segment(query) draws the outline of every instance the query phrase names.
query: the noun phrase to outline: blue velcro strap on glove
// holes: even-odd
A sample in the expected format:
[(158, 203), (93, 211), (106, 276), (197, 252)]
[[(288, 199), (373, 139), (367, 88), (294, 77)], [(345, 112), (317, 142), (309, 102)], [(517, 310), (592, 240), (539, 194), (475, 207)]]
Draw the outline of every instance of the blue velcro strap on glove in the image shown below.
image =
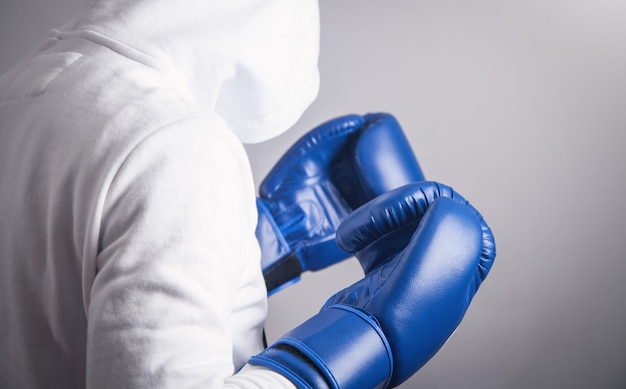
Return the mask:
[(393, 361), (390, 347), (378, 323), (374, 317), (356, 308), (339, 304), (327, 308), (285, 335), (259, 355), (252, 357), (248, 363), (264, 366), (276, 371), (289, 379), (300, 388), (330, 388), (337, 389), (386, 388), (393, 372)]

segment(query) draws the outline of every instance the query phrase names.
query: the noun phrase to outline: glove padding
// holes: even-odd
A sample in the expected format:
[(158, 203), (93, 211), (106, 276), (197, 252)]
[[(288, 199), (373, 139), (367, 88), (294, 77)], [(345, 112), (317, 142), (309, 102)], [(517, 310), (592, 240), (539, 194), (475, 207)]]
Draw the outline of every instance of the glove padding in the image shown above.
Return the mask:
[(374, 388), (395, 387), (409, 378), (439, 350), (461, 321), (474, 295), (491, 268), (496, 255), (493, 235), (481, 216), (465, 199), (446, 186), (430, 182), (423, 182), (404, 186), (378, 197), (357, 210), (344, 220), (337, 232), (337, 239), (344, 249), (355, 253), (366, 271), (364, 278), (330, 298), (319, 313), (284, 336), (258, 356), (252, 358), (249, 363), (262, 365), (279, 372), (303, 388)]
[(308, 270), (319, 270), (348, 258), (350, 254), (340, 249), (335, 242), (335, 231), (340, 222), (354, 209), (381, 194), (408, 183), (424, 179), (421, 169), (399, 124), (393, 116), (383, 113), (364, 115), (347, 115), (323, 123), (298, 140), (277, 163), (261, 184), (257, 201), (259, 216), (256, 235), (261, 247), (263, 271), (269, 295), (299, 279), (301, 273)]

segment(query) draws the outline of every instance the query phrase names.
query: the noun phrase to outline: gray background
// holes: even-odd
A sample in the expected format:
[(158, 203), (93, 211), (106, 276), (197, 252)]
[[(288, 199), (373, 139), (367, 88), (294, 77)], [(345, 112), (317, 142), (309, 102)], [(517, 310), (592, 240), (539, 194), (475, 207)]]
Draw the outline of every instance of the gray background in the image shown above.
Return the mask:
[[(329, 118), (351, 112), (387, 111), (394, 113), (404, 127), (428, 178), (452, 185), (482, 212), (495, 232), (498, 246), (497, 262), (455, 335), (425, 367), (401, 387), (426, 389), (583, 388), (626, 388), (626, 235), (624, 130), (626, 123), (626, 2), (616, 0), (426, 1), (322, 0), (321, 91), (317, 100), (292, 130), (269, 142), (247, 147), (258, 183), (285, 149), (308, 129)], [(83, 0), (0, 0), (0, 72), (4, 72), (32, 47), (50, 28), (62, 24)], [(328, 296), (361, 276), (357, 262), (352, 259), (325, 271), (304, 276), (300, 283), (271, 298), (268, 334), (271, 341), (316, 312)]]

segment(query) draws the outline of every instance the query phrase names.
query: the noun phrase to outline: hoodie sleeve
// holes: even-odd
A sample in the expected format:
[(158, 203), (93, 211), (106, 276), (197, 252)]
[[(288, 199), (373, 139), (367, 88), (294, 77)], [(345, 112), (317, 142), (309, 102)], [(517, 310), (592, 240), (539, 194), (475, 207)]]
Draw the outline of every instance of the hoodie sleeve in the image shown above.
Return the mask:
[(246, 366), (236, 374), (238, 367), (233, 358), (243, 347), (248, 353), (262, 350), (261, 334), (267, 303), (260, 268), (254, 232), (256, 217), (252, 180), (244, 150), (231, 134), (209, 128), (205, 121), (191, 121), (167, 127), (148, 136), (135, 147), (119, 170), (109, 190), (103, 211), (99, 252), (88, 308), (87, 388), (247, 388), (293, 388), (289, 381), (273, 372)]

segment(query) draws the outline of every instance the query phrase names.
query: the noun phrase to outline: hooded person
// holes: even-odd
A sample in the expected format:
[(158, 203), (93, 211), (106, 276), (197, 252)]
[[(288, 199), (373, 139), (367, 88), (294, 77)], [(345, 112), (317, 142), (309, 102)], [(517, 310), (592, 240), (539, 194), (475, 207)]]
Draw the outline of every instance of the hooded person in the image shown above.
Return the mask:
[(266, 288), (259, 264), (259, 247), (254, 235), (257, 218), (253, 180), (242, 142), (262, 142), (290, 128), (317, 95), (319, 78), (317, 66), (319, 31), (318, 8), (316, 0), (232, 0), (228, 1), (92, 0), (66, 26), (52, 31), (49, 37), (25, 59), (0, 78), (0, 370), (1, 388), (83, 388), (294, 387), (284, 376), (259, 366), (241, 368), (251, 356), (264, 350), (262, 333), (267, 307)]
[[(291, 219), (266, 241), (256, 239), (259, 216), (251, 171), (242, 143), (264, 141), (290, 128), (316, 96), (318, 89), (318, 5), (312, 0), (231, 0), (227, 1), (93, 0), (67, 26), (53, 31), (47, 41), (0, 79), (0, 370), (0, 388), (134, 388), (383, 388), (401, 385), (437, 352), (460, 322), (495, 259), (494, 237), (479, 212), (449, 186), (427, 181), (393, 123), (379, 115), (345, 118), (323, 125), (288, 152), (262, 188), (267, 219)], [(259, 244), (292, 237), (293, 213), (288, 212), (293, 200), (341, 213), (340, 221), (322, 234), (307, 229), (298, 237), (310, 238), (303, 253), (314, 270), (353, 254), (363, 268), (365, 277), (330, 297), (320, 311), (266, 348), (262, 337), (268, 302)], [(406, 168), (399, 181), (413, 181), (404, 185), (386, 184), (399, 168)], [(366, 183), (368, 198), (359, 195), (356, 183)], [(315, 205), (308, 194), (329, 193)], [(326, 169), (339, 156), (338, 172)], [(344, 199), (360, 200), (356, 210)], [(358, 196), (344, 198), (337, 190)], [(351, 151), (344, 159), (344, 142)], [(347, 134), (362, 133), (357, 140)], [(367, 131), (359, 130), (365, 119)]]

